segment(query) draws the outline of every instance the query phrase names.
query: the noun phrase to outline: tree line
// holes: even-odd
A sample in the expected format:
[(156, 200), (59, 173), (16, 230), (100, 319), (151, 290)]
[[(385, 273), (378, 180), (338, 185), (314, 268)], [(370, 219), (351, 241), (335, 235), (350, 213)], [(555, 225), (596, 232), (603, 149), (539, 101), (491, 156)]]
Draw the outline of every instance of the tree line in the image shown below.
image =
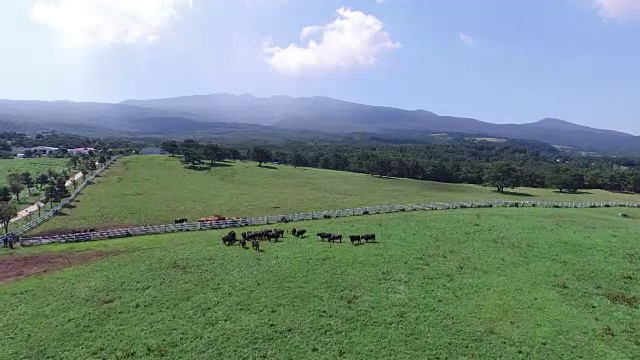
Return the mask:
[[(75, 170), (82, 173), (85, 178), (98, 169), (96, 163), (103, 164), (107, 163), (107, 156), (101, 154), (98, 158), (85, 155), (83, 156), (75, 156), (69, 159), (68, 165), (68, 169), (57, 171), (50, 169), (45, 173), (33, 175), (29, 172), (19, 173), (12, 173), (7, 176), (7, 185), (0, 187), (0, 223), (6, 235), (8, 231), (10, 220), (17, 216), (19, 210), (16, 203), (20, 203), (21, 194), (26, 190), (30, 196), (39, 194), (43, 194), (44, 203), (49, 203), (52, 209), (55, 203), (59, 203), (64, 199), (71, 195), (66, 185), (67, 181), (71, 178), (71, 185), (74, 191), (77, 189), (77, 180), (70, 176), (70, 170)], [(41, 207), (38, 206), (39, 217), (41, 215)], [(15, 203), (11, 202), (15, 197)]]
[(513, 141), (498, 143), (482, 141), (460, 140), (453, 144), (381, 145), (343, 143), (335, 145), (291, 144), (283, 146), (242, 149), (225, 147), (215, 144), (204, 144), (190, 139), (182, 142), (168, 141), (163, 143), (161, 148), (173, 155), (181, 155), (183, 163), (193, 167), (226, 159), (253, 160), (259, 163), (273, 162), (296, 167), (306, 167), (363, 173), (381, 177), (397, 177), (451, 183), (462, 183), (494, 186), (498, 192), (517, 187), (554, 188), (562, 192), (575, 192), (581, 189), (601, 189), (613, 191), (640, 193), (640, 160), (632, 158), (593, 156), (580, 156), (563, 152), (551, 146), (537, 142)]

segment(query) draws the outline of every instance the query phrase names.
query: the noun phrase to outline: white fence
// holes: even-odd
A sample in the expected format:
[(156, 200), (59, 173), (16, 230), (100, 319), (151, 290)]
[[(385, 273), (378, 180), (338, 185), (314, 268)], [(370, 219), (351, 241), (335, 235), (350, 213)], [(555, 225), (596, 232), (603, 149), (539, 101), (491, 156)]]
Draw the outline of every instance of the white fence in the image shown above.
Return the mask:
[[(72, 192), (70, 196), (62, 201), (40, 217), (10, 232), (17, 236), (19, 236), (30, 231), (57, 214), (62, 209), (74, 200), (79, 195), (82, 190), (115, 161), (121, 156), (116, 156), (107, 161), (102, 167), (98, 169), (90, 176), (84, 179), (84, 181)], [(0, 236), (0, 240), (4, 239)]]
[[(578, 203), (566, 202), (518, 201), (487, 201), (480, 202), (433, 203), (418, 205), (413, 204), (407, 205), (391, 205), (364, 207), (351, 209), (304, 213), (289, 215), (268, 216), (245, 219), (210, 222), (143, 226), (111, 230), (97, 231), (54, 236), (22, 238), (20, 242), (22, 246), (30, 246), (57, 243), (65, 243), (112, 239), (127, 237), (190, 231), (198, 231), (259, 225), (263, 225), (301, 221), (387, 213), (411, 211), (440, 210), (474, 208), (513, 207), (578, 208), (634, 207), (639, 209), (640, 203), (620, 202), (595, 203), (591, 202)], [(38, 225), (31, 225), (30, 229)]]

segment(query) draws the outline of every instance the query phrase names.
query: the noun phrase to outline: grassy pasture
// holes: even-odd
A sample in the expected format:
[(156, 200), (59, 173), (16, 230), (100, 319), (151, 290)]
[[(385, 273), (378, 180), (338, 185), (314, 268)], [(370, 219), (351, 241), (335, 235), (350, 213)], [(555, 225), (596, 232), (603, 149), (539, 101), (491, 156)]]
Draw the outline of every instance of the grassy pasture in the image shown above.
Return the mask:
[(294, 224), (311, 232), (328, 231), (346, 234), (376, 232), (380, 243), (361, 245), (320, 243), (315, 237), (299, 240), (288, 237), (280, 244), (263, 243), (264, 253), (221, 245), (221, 231), (179, 234), (23, 249), (16, 254), (116, 249), (123, 252), (116, 257), (0, 286), (0, 303), (9, 305), (0, 318), (0, 328), (9, 330), (0, 340), (0, 347), (7, 358), (52, 359), (407, 359), (445, 358), (492, 359), (636, 359), (640, 357), (640, 248), (637, 235), (640, 225), (640, 210), (628, 209), (631, 219), (617, 218), (618, 209), (525, 209), (474, 209), (440, 212), (418, 212), (316, 221)]
[(50, 158), (35, 158), (33, 159), (0, 159), (0, 187), (7, 185), (7, 176), (12, 173), (23, 173), (28, 171), (34, 177), (46, 172), (50, 169), (57, 171), (67, 168), (68, 159)]
[(124, 158), (117, 162), (80, 196), (72, 208), (38, 228), (38, 233), (95, 227), (111, 227), (166, 223), (185, 217), (192, 221), (217, 214), (229, 216), (253, 216), (274, 215), (388, 204), (404, 204), (474, 200), (517, 199), (571, 201), (640, 201), (640, 196), (619, 194), (602, 191), (591, 191), (581, 194), (560, 194), (548, 189), (518, 188), (514, 193), (498, 194), (492, 189), (474, 185), (448, 184), (405, 179), (378, 178), (363, 174), (281, 166), (270, 168), (259, 168), (252, 162), (227, 163), (202, 171), (188, 170), (175, 158), (164, 156), (139, 156)]

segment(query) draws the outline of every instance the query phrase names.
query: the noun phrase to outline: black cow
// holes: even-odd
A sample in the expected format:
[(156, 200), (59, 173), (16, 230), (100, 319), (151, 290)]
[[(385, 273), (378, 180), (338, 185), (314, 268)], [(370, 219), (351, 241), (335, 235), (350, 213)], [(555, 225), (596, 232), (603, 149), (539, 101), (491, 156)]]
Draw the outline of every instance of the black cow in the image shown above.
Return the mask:
[(240, 245), (243, 249), (247, 249), (247, 242), (246, 238), (243, 237), (241, 241), (240, 240)]
[(234, 231), (232, 231), (227, 234), (227, 235), (222, 237), (223, 244), (227, 245), (231, 245), (235, 243), (237, 241), (236, 234)]
[(267, 234), (267, 237), (271, 243), (272, 240), (274, 240), (276, 243), (281, 236), (280, 233), (276, 232), (271, 232)]
[(295, 237), (297, 234), (297, 230), (298, 229), (294, 228), (291, 230), (291, 234)]
[(285, 231), (284, 229), (274, 229), (274, 231), (277, 235), (278, 233), (281, 238), (283, 238), (284, 237)]
[(317, 233), (316, 236), (320, 237), (323, 242), (326, 238), (327, 240), (333, 235), (329, 233), (319, 232), (321, 233)]
[(295, 236), (299, 238), (303, 238), (305, 235), (307, 231), (304, 229), (302, 229), (297, 231)]
[(374, 234), (364, 234), (366, 235), (362, 235), (362, 239), (366, 241), (367, 242), (371, 241), (374, 242), (376, 241), (376, 235)]
[(356, 242), (360, 244), (362, 239), (360, 238), (363, 238), (359, 235), (353, 235), (349, 236), (349, 237), (352, 244), (355, 244)]
[(337, 241), (342, 242), (343, 236), (339, 234), (334, 234), (330, 236), (328, 240), (332, 242), (333, 242)]
[(176, 219), (174, 223), (177, 224), (183, 224), (188, 222), (188, 219), (184, 218), (180, 219)]
[(259, 251), (260, 249), (260, 243), (257, 239), (253, 239), (252, 242), (252, 246), (253, 250)]

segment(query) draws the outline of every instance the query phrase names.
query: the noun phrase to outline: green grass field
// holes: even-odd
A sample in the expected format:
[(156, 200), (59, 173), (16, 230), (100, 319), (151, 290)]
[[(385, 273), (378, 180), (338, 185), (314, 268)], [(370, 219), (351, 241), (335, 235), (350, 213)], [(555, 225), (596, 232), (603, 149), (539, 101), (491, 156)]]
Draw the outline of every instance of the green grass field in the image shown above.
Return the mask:
[[(326, 231), (348, 234), (376, 232), (380, 243), (361, 245), (321, 243), (314, 237), (300, 240), (289, 237), (279, 244), (263, 243), (263, 253), (221, 245), (221, 231), (178, 234), (17, 250), (16, 255), (49, 252), (61, 253), (94, 250), (122, 252), (112, 258), (0, 286), (0, 303), (7, 304), (0, 319), (2, 357), (9, 359), (430, 359), (640, 359), (640, 248), (637, 235), (640, 228), (640, 209), (627, 209), (631, 219), (618, 218), (619, 209), (522, 209), (473, 209), (438, 212), (414, 212), (288, 224), (311, 232)], [(0, 262), (9, 256), (0, 252)]]
[(93, 227), (103, 228), (149, 224), (170, 223), (175, 219), (185, 217), (192, 221), (217, 214), (245, 217), (286, 214), (388, 204), (414, 204), (419, 203), (502, 199), (517, 200), (600, 201), (640, 201), (640, 196), (597, 191), (580, 194), (560, 194), (548, 189), (519, 188), (514, 194), (498, 194), (490, 188), (471, 185), (449, 184), (403, 179), (378, 178), (363, 174), (280, 166), (274, 169), (257, 167), (255, 163), (247, 162), (232, 163), (204, 171), (186, 170), (178, 159), (165, 156), (139, 156), (125, 158), (119, 161), (80, 196), (74, 208), (65, 210), (64, 215), (54, 218), (37, 229), (37, 234)]
[(12, 173), (23, 173), (28, 171), (34, 177), (46, 172), (50, 169), (57, 171), (59, 171), (67, 168), (68, 159), (50, 158), (37, 158), (33, 159), (0, 159), (0, 186), (5, 186), (7, 183), (7, 176)]

